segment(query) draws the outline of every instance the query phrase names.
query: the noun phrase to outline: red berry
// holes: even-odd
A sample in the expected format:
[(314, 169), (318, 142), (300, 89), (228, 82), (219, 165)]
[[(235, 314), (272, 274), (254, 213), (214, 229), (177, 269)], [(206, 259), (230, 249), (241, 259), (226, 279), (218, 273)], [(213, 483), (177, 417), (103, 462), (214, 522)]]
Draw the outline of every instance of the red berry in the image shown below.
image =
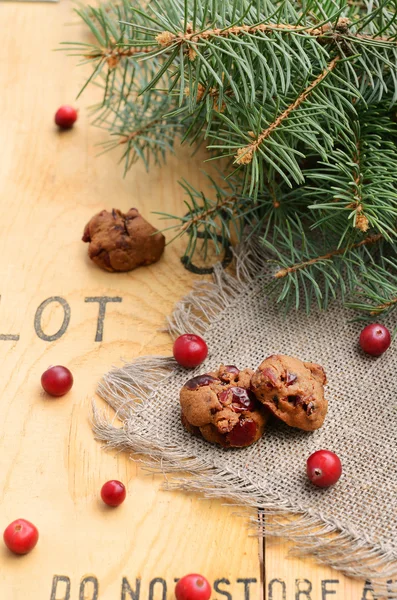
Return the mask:
[(176, 600), (210, 600), (212, 590), (210, 585), (206, 578), (198, 574), (189, 574), (180, 579), (176, 584), (175, 591)]
[(340, 478), (342, 471), (342, 465), (338, 456), (334, 453), (328, 450), (319, 450), (312, 454), (307, 461), (307, 473), (308, 477), (313, 484), (319, 487), (328, 487), (334, 485)]
[(219, 379), (208, 374), (204, 374), (192, 378), (185, 383), (185, 387), (189, 389), (190, 390), (195, 390), (201, 387), (210, 385), (213, 382), (219, 382)]
[(186, 368), (193, 368), (201, 364), (206, 358), (208, 354), (208, 348), (206, 343), (202, 337), (192, 334), (183, 334), (174, 341), (173, 352), (175, 360), (182, 366)]
[(8, 549), (14, 553), (20, 555), (29, 553), (36, 545), (38, 541), (39, 535), (37, 528), (30, 522), (24, 519), (17, 519), (6, 528), (3, 535), (4, 541)]
[(256, 423), (251, 419), (247, 418), (242, 418), (227, 435), (227, 440), (231, 446), (236, 447), (241, 447), (248, 446), (253, 443), (257, 434), (258, 427)]
[(109, 506), (116, 507), (120, 505), (125, 500), (126, 496), (126, 489), (123, 483), (119, 481), (115, 480), (110, 480), (103, 485), (101, 491), (101, 495), (103, 502)]
[(380, 324), (370, 324), (363, 329), (360, 335), (360, 345), (365, 353), (375, 356), (379, 356), (385, 352), (389, 347), (391, 343), (391, 336), (389, 330), (384, 326)]
[(55, 121), (56, 125), (63, 129), (70, 129), (77, 120), (78, 114), (75, 108), (69, 105), (65, 105), (60, 107), (57, 111), (55, 115)]
[(53, 366), (48, 369), (42, 374), (41, 381), (42, 386), (45, 391), (52, 396), (62, 396), (69, 392), (73, 385), (73, 377), (70, 370), (62, 366)]

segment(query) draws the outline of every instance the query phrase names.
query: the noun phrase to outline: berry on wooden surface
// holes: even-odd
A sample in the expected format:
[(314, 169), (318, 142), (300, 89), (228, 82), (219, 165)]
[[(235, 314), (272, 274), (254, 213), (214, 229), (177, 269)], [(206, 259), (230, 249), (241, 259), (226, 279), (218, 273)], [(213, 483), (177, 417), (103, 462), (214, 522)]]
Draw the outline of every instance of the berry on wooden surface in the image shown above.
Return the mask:
[(126, 496), (126, 489), (123, 483), (119, 481), (115, 480), (110, 480), (103, 485), (101, 491), (101, 495), (103, 502), (109, 506), (113, 507), (117, 507), (125, 500)]
[(57, 397), (62, 396), (69, 392), (73, 385), (73, 376), (69, 369), (59, 365), (48, 368), (42, 375), (41, 380), (42, 387), (49, 395)]
[(198, 574), (189, 574), (180, 579), (176, 584), (175, 591), (176, 600), (210, 600), (212, 590), (210, 585), (206, 578)]
[(38, 541), (39, 535), (37, 528), (30, 522), (24, 519), (17, 519), (10, 524), (5, 530), (3, 535), (4, 541), (8, 549), (13, 553), (21, 555), (29, 553), (36, 545)]
[(57, 111), (55, 115), (55, 121), (56, 125), (62, 129), (68, 129), (72, 128), (77, 119), (78, 115), (77, 111), (73, 106), (65, 105), (60, 107)]

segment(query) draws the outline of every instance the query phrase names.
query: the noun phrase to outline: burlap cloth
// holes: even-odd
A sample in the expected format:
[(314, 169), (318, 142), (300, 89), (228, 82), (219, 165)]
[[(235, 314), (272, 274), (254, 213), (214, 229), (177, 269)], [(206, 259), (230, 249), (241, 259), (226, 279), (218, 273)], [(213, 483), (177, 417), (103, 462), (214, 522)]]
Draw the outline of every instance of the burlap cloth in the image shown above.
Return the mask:
[[(99, 387), (99, 393), (116, 411), (123, 424), (123, 428), (94, 408), (94, 426), (96, 437), (110, 446), (140, 453), (147, 465), (175, 475), (167, 478), (168, 486), (199, 491), (211, 497), (219, 496), (246, 507), (252, 524), (258, 527), (258, 509), (264, 513), (260, 534), (287, 536), (300, 554), (312, 554), (321, 562), (331, 565), (349, 575), (372, 580), (382, 597), (397, 598), (396, 583), (384, 583), (397, 576), (397, 354), (393, 348), (380, 358), (366, 357), (358, 348), (357, 342), (362, 325), (351, 322), (351, 316), (337, 303), (326, 312), (280, 314), (279, 309), (263, 294), (263, 263), (253, 247), (240, 249), (235, 277), (228, 275), (219, 266), (212, 282), (203, 282), (186, 298), (179, 303), (169, 321), (169, 331), (174, 336), (186, 332), (204, 333), (211, 352), (206, 362), (189, 374), (169, 358), (149, 357), (113, 370), (105, 376)], [(214, 369), (220, 363), (255, 368), (267, 355), (280, 352), (323, 364), (328, 376), (327, 396), (329, 401), (329, 413), (322, 429), (313, 433), (301, 432), (273, 422), (259, 442), (250, 448), (225, 450), (187, 434), (180, 423), (179, 392), (185, 381), (194, 375)], [(335, 451), (343, 462), (343, 476), (336, 486), (327, 490), (316, 488), (308, 482), (305, 473), (306, 458), (321, 447)]]

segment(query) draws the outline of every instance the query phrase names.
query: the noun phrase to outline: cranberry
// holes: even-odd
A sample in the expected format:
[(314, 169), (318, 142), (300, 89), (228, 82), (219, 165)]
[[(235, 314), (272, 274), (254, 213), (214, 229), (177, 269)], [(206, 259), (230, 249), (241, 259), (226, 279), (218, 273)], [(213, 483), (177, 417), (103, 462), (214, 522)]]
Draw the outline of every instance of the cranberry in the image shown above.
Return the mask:
[(286, 379), (286, 385), (289, 386), (294, 384), (295, 383), (297, 379), (297, 375), (293, 373), (287, 372)]
[(61, 366), (56, 366), (48, 368), (42, 375), (41, 383), (44, 390), (50, 395), (59, 397), (64, 395), (69, 392), (73, 385), (73, 376), (68, 368)]
[(315, 405), (311, 400), (306, 406), (305, 404), (305, 409), (308, 416), (312, 415), (315, 410)]
[(199, 336), (192, 334), (184, 334), (175, 340), (173, 348), (173, 354), (176, 361), (182, 366), (186, 368), (194, 368), (201, 364), (206, 358), (208, 354), (208, 348), (204, 339)]
[(277, 386), (277, 376), (273, 370), (269, 368), (266, 368), (261, 372), (266, 381), (267, 379), (266, 386), (270, 389)]
[(103, 502), (109, 506), (116, 507), (120, 505), (125, 500), (126, 496), (126, 489), (123, 483), (119, 481), (115, 480), (110, 480), (103, 485), (101, 491), (101, 495)]
[(385, 352), (389, 347), (391, 343), (391, 336), (389, 330), (384, 326), (380, 324), (370, 324), (362, 330), (359, 340), (361, 348), (368, 354), (375, 356), (379, 356)]
[(73, 126), (77, 119), (78, 115), (77, 111), (73, 106), (65, 105), (60, 107), (57, 111), (55, 115), (55, 121), (56, 125), (63, 129), (69, 129)]
[(232, 365), (227, 365), (229, 366), (224, 366), (221, 368), (221, 372), (220, 376), (219, 376), (222, 382), (226, 384), (230, 382), (238, 377), (240, 370), (236, 367)]
[(240, 372), (240, 371), (236, 366), (232, 365), (231, 365), (224, 366), (224, 368), (227, 373), (230, 373), (238, 375)]
[(251, 444), (255, 438), (257, 431), (257, 424), (251, 419), (246, 419), (242, 418), (234, 427), (231, 432), (227, 435), (227, 439), (231, 446), (240, 447), (246, 446)]
[[(239, 412), (250, 411), (254, 410), (256, 402), (253, 393), (246, 389), (241, 387), (233, 387), (226, 391), (231, 397), (232, 407), (235, 412)], [(222, 400), (219, 396), (219, 398), (222, 403)]]
[(210, 383), (219, 381), (218, 379), (208, 374), (203, 374), (205, 375), (200, 375), (193, 378), (189, 380), (185, 383), (185, 387), (191, 390), (195, 390), (201, 387), (205, 386), (210, 385)]
[(227, 389), (218, 394), (218, 398), (221, 403), (225, 405), (229, 405), (231, 402), (231, 394), (229, 393), (229, 389)]
[(211, 587), (207, 579), (200, 575), (196, 574), (189, 574), (180, 579), (176, 584), (175, 591), (176, 600), (209, 600), (212, 592)]
[(342, 471), (342, 465), (338, 456), (334, 453), (328, 450), (319, 450), (312, 454), (307, 461), (307, 473), (308, 477), (313, 484), (319, 487), (328, 487), (334, 485), (340, 478)]
[(5, 530), (3, 535), (4, 541), (8, 549), (14, 553), (20, 555), (29, 553), (36, 545), (38, 541), (39, 535), (37, 528), (30, 522), (24, 519), (17, 519), (10, 524)]

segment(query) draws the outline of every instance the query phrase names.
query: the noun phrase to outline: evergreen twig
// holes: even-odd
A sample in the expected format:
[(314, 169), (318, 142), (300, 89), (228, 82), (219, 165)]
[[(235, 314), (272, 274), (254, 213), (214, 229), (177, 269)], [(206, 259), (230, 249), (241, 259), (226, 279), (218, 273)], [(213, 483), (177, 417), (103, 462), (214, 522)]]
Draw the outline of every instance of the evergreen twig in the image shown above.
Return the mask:
[(241, 239), (247, 230), (261, 236), (263, 251), (278, 265), (271, 284), (278, 299), (287, 308), (304, 306), (308, 311), (313, 303), (323, 308), (338, 295), (369, 317), (390, 312), (397, 304), (396, 246), (397, 216), (397, 109), (397, 0), (239, 0), (119, 0), (115, 3), (77, 11), (94, 36), (90, 44), (71, 44), (68, 48), (94, 67), (89, 81), (103, 88), (103, 101), (93, 109), (94, 122), (112, 135), (104, 149), (121, 148), (126, 170), (140, 158), (148, 168), (150, 162), (162, 163), (177, 141), (207, 147), (210, 161), (223, 157), (223, 170), (213, 182), (213, 198), (185, 183), (187, 215), (171, 217), (176, 237), (184, 235), (187, 239), (186, 256), (189, 261), (200, 245), (206, 254), (211, 244), (219, 254), (234, 238)]
[(288, 275), (297, 271), (313, 265), (321, 261), (331, 260), (336, 256), (342, 255), (354, 249), (364, 246), (374, 244), (383, 239), (381, 234), (369, 236), (361, 241), (346, 247), (334, 249), (321, 256), (317, 256), (306, 261), (281, 269), (275, 273), (274, 278), (279, 279), (285, 277)]
[(297, 98), (263, 131), (260, 134), (253, 142), (242, 148), (238, 149), (235, 160), (238, 164), (248, 164), (252, 161), (254, 153), (258, 150), (262, 143), (272, 134), (274, 130), (278, 128), (289, 115), (303, 103), (314, 89), (318, 85), (335, 69), (341, 57), (338, 56), (333, 59), (316, 79), (309, 84), (303, 92), (301, 92)]

